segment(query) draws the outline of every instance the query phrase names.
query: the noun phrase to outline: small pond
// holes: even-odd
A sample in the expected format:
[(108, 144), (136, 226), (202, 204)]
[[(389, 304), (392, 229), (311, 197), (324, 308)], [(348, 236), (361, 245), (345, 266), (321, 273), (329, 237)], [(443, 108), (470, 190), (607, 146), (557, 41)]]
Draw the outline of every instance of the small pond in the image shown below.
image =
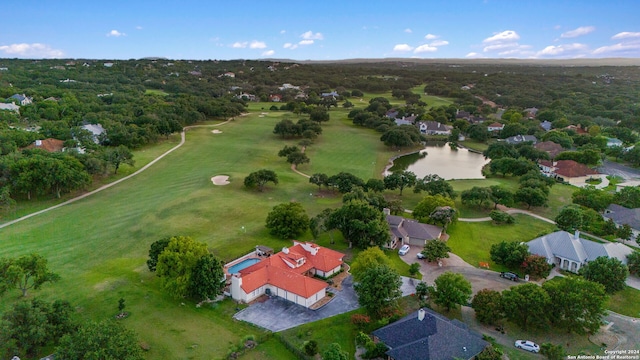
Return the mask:
[(485, 159), (483, 155), (469, 150), (465, 148), (460, 148), (457, 150), (452, 150), (447, 142), (428, 142), (423, 150), (417, 153), (402, 156), (394, 160), (394, 164), (386, 173), (407, 170), (416, 174), (418, 178), (422, 178), (427, 175), (432, 174), (436, 174), (447, 180), (456, 179), (483, 179), (482, 170), (483, 166), (489, 162), (489, 159)]

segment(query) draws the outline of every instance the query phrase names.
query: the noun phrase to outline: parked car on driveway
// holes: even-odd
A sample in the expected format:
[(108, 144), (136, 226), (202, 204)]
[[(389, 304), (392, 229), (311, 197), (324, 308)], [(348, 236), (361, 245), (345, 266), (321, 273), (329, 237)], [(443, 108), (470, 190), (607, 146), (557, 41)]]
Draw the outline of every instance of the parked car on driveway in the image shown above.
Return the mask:
[(424, 259), (426, 258), (425, 255), (421, 252), (420, 251), (417, 255), (417, 258), (420, 259)]
[(509, 272), (501, 272), (500, 275), (500, 277), (502, 277), (506, 279), (514, 281), (518, 281), (519, 280), (519, 276), (517, 274)]
[(521, 349), (536, 353), (537, 353), (541, 350), (540, 349), (539, 345), (531, 341), (527, 340), (517, 340), (515, 343), (515, 347)]
[(402, 246), (398, 252), (400, 256), (406, 255), (410, 249), (409, 245), (406, 244)]

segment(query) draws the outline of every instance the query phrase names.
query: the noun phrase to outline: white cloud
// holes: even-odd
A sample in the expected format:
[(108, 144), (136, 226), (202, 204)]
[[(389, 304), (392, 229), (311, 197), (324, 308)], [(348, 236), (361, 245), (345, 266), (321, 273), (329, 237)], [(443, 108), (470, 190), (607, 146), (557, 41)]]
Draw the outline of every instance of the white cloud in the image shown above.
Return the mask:
[(430, 43), (429, 45), (435, 47), (444, 46), (449, 44), (449, 42), (445, 40), (438, 40)]
[(112, 30), (105, 35), (108, 37), (115, 37), (126, 36), (126, 34), (114, 29), (115, 30)]
[(568, 31), (561, 34), (561, 38), (572, 38), (581, 36), (592, 32), (596, 29), (595, 28), (594, 26), (582, 26), (572, 30)]
[(439, 36), (432, 34), (427, 34), (426, 36), (425, 34), (425, 39), (428, 40), (432, 40), (438, 38)]
[(288, 43), (284, 43), (286, 44), (283, 44), (283, 48), (287, 49), (291, 49), (292, 50), (297, 48), (299, 46), (296, 44)]
[(299, 36), (305, 40), (323, 40), (323, 34), (319, 33), (320, 32), (314, 33), (312, 31), (308, 31), (304, 33)]
[(496, 43), (512, 42), (516, 41), (520, 39), (520, 37), (515, 31), (511, 30), (505, 30), (507, 31), (503, 31), (483, 40), (483, 43), (487, 44)]
[(269, 50), (265, 51), (260, 55), (265, 56), (271, 56), (275, 54), (275, 51), (273, 50)]
[(616, 54), (625, 53), (633, 51), (637, 57), (640, 49), (640, 43), (627, 43), (629, 44), (622, 43), (618, 43), (613, 45), (600, 47), (594, 50), (592, 53), (596, 55), (607, 54), (611, 55)]
[(469, 53), (464, 57), (469, 58), (480, 58), (484, 57), (482, 55), (475, 52), (471, 52)]
[(141, 30), (144, 28), (141, 26), (136, 26), (136, 30)]
[(537, 52), (536, 56), (548, 56), (567, 55), (567, 52), (573, 54), (574, 56), (576, 52), (584, 51), (587, 49), (587, 45), (579, 43), (573, 43), (571, 44), (564, 44), (555, 46), (553, 45), (545, 47), (542, 51)]
[(285, 34), (286, 32), (286, 30), (282, 30), (281, 29), (280, 34)]
[(428, 44), (424, 44), (415, 48), (414, 53), (416, 53), (433, 52), (437, 51), (437, 47), (432, 46)]
[(297, 44), (302, 45), (310, 45), (314, 43), (314, 40), (308, 39), (304, 39), (306, 40), (302, 40)]
[(60, 58), (64, 56), (64, 51), (57, 49), (53, 49), (50, 45), (39, 43), (34, 43), (30, 44), (24, 43), (19, 44), (3, 45), (0, 46), (0, 52), (4, 53), (13, 57), (36, 58)]
[(500, 44), (500, 43), (487, 46), (483, 48), (483, 52), (488, 52), (502, 50), (517, 47), (520, 45), (516, 42), (513, 43), (506, 43)]
[(553, 27), (556, 31), (557, 30), (561, 29), (561, 26), (560, 25), (556, 25)]
[(412, 33), (412, 29), (408, 28), (407, 28), (403, 31), (406, 33)]
[(231, 45), (232, 48), (246, 48), (248, 44), (248, 42), (236, 42)]
[(615, 39), (613, 40), (619, 39), (638, 38), (640, 38), (640, 32), (621, 32), (611, 37), (611, 39)]
[(251, 42), (249, 46), (252, 49), (263, 49), (267, 47), (267, 45), (263, 42), (254, 40), (254, 41)]
[(396, 52), (408, 52), (414, 50), (412, 49), (414, 48), (407, 44), (398, 44), (394, 46), (393, 51)]

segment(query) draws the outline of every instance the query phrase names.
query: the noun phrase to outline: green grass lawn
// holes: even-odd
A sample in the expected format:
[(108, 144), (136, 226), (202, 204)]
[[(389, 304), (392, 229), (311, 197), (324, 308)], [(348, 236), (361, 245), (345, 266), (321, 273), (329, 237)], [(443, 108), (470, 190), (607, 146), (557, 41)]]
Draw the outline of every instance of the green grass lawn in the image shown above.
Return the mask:
[(153, 89), (146, 89), (145, 91), (145, 95), (150, 95), (163, 96), (167, 96), (170, 94), (161, 90)]
[(503, 271), (506, 269), (501, 265), (495, 264), (490, 258), (489, 252), (491, 245), (504, 241), (521, 241), (525, 242), (533, 239), (544, 233), (551, 232), (556, 226), (536, 219), (526, 215), (515, 215), (516, 223), (512, 225), (496, 225), (491, 222), (477, 222), (473, 223), (465, 222), (458, 222), (450, 226), (447, 231), (450, 236), (448, 244), (454, 253), (473, 266), (478, 266), (479, 262), (489, 262), (490, 268), (497, 271)]
[(635, 289), (628, 286), (626, 286), (625, 289), (610, 296), (607, 306), (608, 309), (612, 311), (620, 314), (637, 318), (640, 318), (640, 290)]

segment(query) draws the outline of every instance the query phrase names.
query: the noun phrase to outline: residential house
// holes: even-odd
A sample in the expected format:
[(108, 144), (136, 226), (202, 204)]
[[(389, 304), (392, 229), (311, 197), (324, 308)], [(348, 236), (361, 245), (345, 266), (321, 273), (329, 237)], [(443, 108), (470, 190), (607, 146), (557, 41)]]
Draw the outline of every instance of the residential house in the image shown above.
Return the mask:
[(487, 126), (487, 130), (490, 132), (498, 132), (503, 130), (504, 128), (504, 124), (496, 122), (493, 122)]
[(321, 98), (328, 98), (336, 100), (339, 96), (339, 94), (335, 91), (331, 91), (333, 92), (325, 93), (321, 93)]
[(622, 190), (622, 188), (627, 187), (639, 187), (640, 185), (640, 180), (629, 180), (622, 183), (616, 184), (616, 192), (618, 192)]
[(20, 106), (17, 105), (12, 103), (0, 103), (0, 110), (5, 110), (17, 112), (19, 113)]
[(620, 140), (616, 138), (607, 138), (607, 141), (606, 146), (609, 147), (617, 147), (615, 146), (621, 147), (623, 146), (623, 142)]
[(398, 111), (394, 109), (389, 109), (385, 114), (386, 117), (391, 119), (395, 119), (398, 115), (399, 113)]
[(243, 93), (236, 95), (236, 98), (246, 101), (258, 101), (258, 99), (255, 95), (247, 93)]
[(419, 127), (421, 133), (428, 135), (450, 135), (451, 133), (452, 126), (445, 125), (435, 121), (427, 121), (423, 122), (420, 122)]
[(277, 296), (308, 308), (325, 297), (328, 284), (324, 281), (314, 278), (316, 275), (325, 278), (337, 273), (341, 270), (344, 254), (312, 243), (294, 241), (294, 245), (288, 248), (284, 247), (281, 252), (267, 257), (257, 263), (239, 271), (231, 276), (231, 295), (234, 300), (248, 303), (263, 295)]
[(483, 339), (482, 335), (471, 330), (463, 323), (456, 319), (450, 320), (430, 309), (424, 308), (373, 332), (374, 341), (384, 343), (388, 349), (386, 353), (388, 359), (397, 360), (412, 360), (416, 359), (431, 360), (472, 359), (481, 352), (490, 344)]
[(195, 76), (202, 76), (202, 72), (198, 71), (189, 71), (189, 74)]
[(575, 186), (583, 186), (587, 180), (601, 178), (603, 175), (585, 165), (572, 160), (567, 160), (551, 161), (543, 160), (538, 162), (540, 168), (544, 175), (552, 177)]
[(287, 83), (284, 83), (280, 88), (279, 86), (279, 90), (283, 91), (286, 90), (291, 89), (296, 90), (300, 90), (300, 88), (299, 86), (295, 86), (291, 84)]
[(109, 68), (113, 66), (115, 64), (112, 62), (107, 62), (103, 63), (103, 65), (104, 67), (108, 67)]
[(100, 141), (100, 139), (101, 135), (106, 134), (106, 130), (103, 128), (101, 124), (86, 124), (82, 126), (81, 127), (81, 128), (88, 131), (92, 133), (94, 141), (97, 145)]
[(535, 136), (531, 135), (515, 135), (517, 136), (512, 136), (505, 139), (506, 142), (513, 145), (526, 142), (530, 142), (535, 145), (537, 143), (537, 139)]
[(282, 96), (278, 94), (271, 94), (273, 95), (269, 95), (269, 101), (272, 102), (281, 102), (282, 100)]
[(543, 151), (548, 153), (550, 158), (553, 159), (560, 153), (564, 151), (564, 150), (561, 145), (551, 141), (546, 141), (535, 144), (534, 147), (538, 150)]
[(534, 107), (530, 108), (524, 109), (525, 117), (529, 119), (535, 119), (536, 116), (539, 109), (538, 109)]
[(421, 223), (415, 220), (404, 218), (400, 216), (390, 215), (389, 210), (385, 208), (386, 220), (390, 228), (390, 241), (384, 246), (391, 249), (395, 248), (399, 245), (405, 244), (424, 247), (428, 241), (442, 238), (442, 228), (434, 225)]
[(44, 101), (52, 101), (57, 102), (61, 99), (54, 97), (49, 97), (43, 100)]
[(6, 67), (0, 67), (0, 71), (8, 71), (8, 68)]
[(28, 97), (24, 94), (14, 94), (8, 99), (17, 101), (18, 105), (23, 106), (27, 105), (32, 104), (32, 98)]
[(456, 113), (456, 119), (462, 119), (469, 120), (472, 114), (466, 111), (458, 110)]
[(604, 218), (613, 220), (617, 227), (621, 227), (626, 224), (631, 227), (634, 239), (638, 237), (640, 233), (640, 208), (630, 209), (620, 205), (616, 204), (610, 204), (608, 208), (604, 212), (603, 216)]
[(599, 243), (580, 238), (580, 234), (578, 230), (574, 234), (564, 231), (558, 231), (534, 239), (526, 243), (531, 253), (545, 257), (548, 263), (556, 266), (560, 269), (570, 271), (576, 273), (587, 263), (603, 256), (616, 258), (626, 265), (627, 257), (633, 250), (629, 247), (620, 243)]
[(588, 131), (580, 126), (581, 125), (570, 125), (564, 128), (565, 129), (574, 131), (578, 134), (588, 134)]
[(33, 143), (27, 146), (26, 149), (42, 149), (48, 152), (59, 152), (63, 151), (64, 147), (64, 141), (51, 138), (41, 140), (37, 140)]
[(550, 131), (553, 127), (552, 123), (546, 120), (540, 123), (540, 127), (544, 129), (546, 131)]
[(231, 72), (226, 72), (221, 75), (225, 77), (235, 78), (235, 73)]

